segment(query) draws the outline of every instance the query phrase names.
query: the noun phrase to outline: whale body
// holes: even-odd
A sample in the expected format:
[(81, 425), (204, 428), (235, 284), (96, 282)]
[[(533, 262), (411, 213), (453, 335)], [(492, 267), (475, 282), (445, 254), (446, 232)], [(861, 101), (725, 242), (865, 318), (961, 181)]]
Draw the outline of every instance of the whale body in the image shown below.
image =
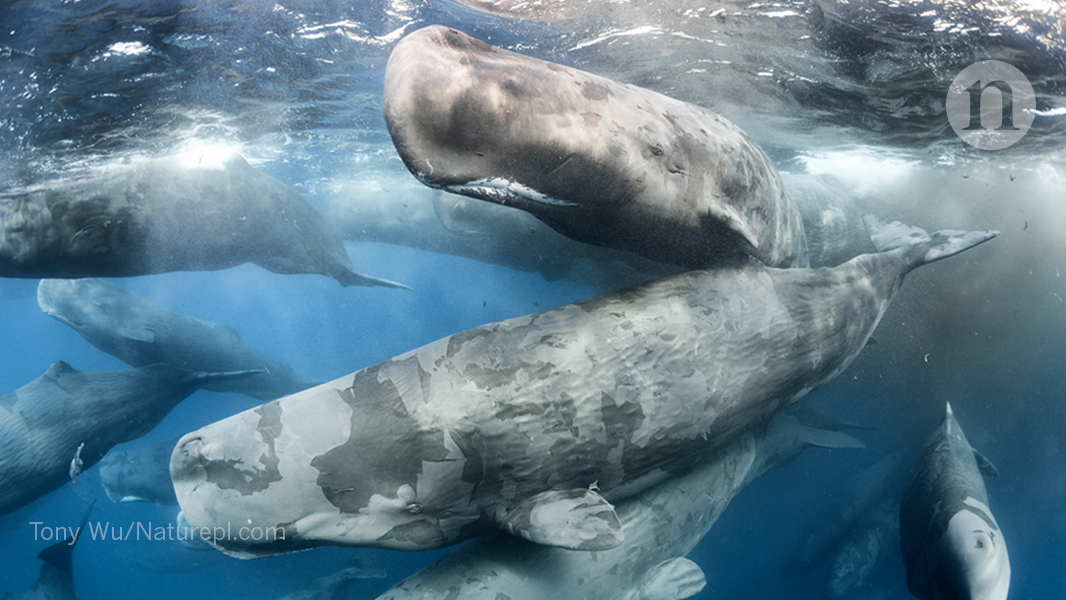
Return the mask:
[(784, 191), (776, 169), (761, 148), (735, 125), (706, 109), (587, 72), (497, 48), (452, 29), (432, 25), (409, 34), (394, 47), (386, 67), (383, 109), (388, 131), (402, 160), (415, 177), (429, 186), (526, 210), (559, 232), (583, 242), (631, 251), (651, 259), (688, 268), (704, 267), (746, 253), (771, 266), (807, 266), (808, 260), (801, 216)]
[(929, 437), (909, 476), (904, 489), (899, 512), (900, 544), (907, 573), (907, 587), (913, 595), (922, 600), (1005, 600), (1008, 594), (1011, 571), (1005, 539), (989, 507), (987, 494), (981, 471), (994, 472), (994, 468), (981, 456), (980, 465), (948, 403), (942, 423)]
[(257, 374), (240, 379), (224, 380), (206, 384), (205, 389), (242, 393), (261, 400), (271, 400), (312, 386), (313, 382), (304, 381), (287, 365), (264, 355), (244, 341), (234, 327), (200, 319), (174, 311), (104, 280), (92, 278), (78, 279), (44, 279), (38, 285), (37, 300), (42, 311), (75, 330), (92, 345), (134, 367), (163, 363), (190, 370), (217, 371), (260, 370)]
[(180, 155), (102, 166), (86, 177), (42, 183), (34, 187), (0, 193), (0, 277), (43, 278), (123, 277), (178, 271), (220, 270), (250, 262), (279, 274), (313, 273), (332, 277), (343, 285), (406, 287), (355, 271), (342, 241), (325, 217), (291, 188), (251, 167), (241, 156), (233, 154), (224, 157)]
[(743, 266), (692, 271), (546, 311), (473, 328), (337, 379), (222, 420), (183, 436), (171, 457), (171, 474), (182, 511), (191, 526), (219, 528), (213, 544), (234, 556), (255, 557), (327, 544), (422, 550), (441, 547), (499, 529), (542, 544), (597, 551), (617, 546), (625, 538), (611, 503), (648, 489), (690, 465), (694, 459), (839, 375), (861, 351), (909, 270), (991, 239), (995, 232), (925, 231), (873, 222), (879, 253), (865, 254), (833, 269), (774, 269), (751, 259)]
[(393, 587), (377, 600), (412, 600), (446, 596), (474, 600), (539, 600), (544, 598), (583, 600), (636, 600), (642, 598), (686, 598), (700, 591), (706, 580), (700, 567), (685, 557), (706, 535), (737, 493), (763, 474), (789, 461), (810, 445), (834, 448), (863, 446), (847, 434), (808, 427), (794, 417), (780, 413), (767, 422), (758, 424), (706, 455), (693, 469), (620, 503), (616, 509), (623, 524), (626, 539), (620, 546), (599, 552), (576, 552), (532, 543), (503, 534), (479, 539), (455, 550)]
[(50, 366), (43, 375), (14, 391), (0, 397), (0, 515), (6, 514), (59, 487), (96, 463), (115, 445), (135, 439), (151, 430), (182, 400), (211, 380), (248, 376), (253, 372), (206, 373), (183, 370), (167, 365), (154, 365), (121, 371), (81, 372), (60, 361)]
[(169, 475), (169, 458), (179, 438), (173, 438), (158, 443), (122, 451), (111, 450), (101, 459), (99, 470), (101, 483), (109, 499), (114, 502), (151, 502), (161, 505), (176, 505), (177, 501)]

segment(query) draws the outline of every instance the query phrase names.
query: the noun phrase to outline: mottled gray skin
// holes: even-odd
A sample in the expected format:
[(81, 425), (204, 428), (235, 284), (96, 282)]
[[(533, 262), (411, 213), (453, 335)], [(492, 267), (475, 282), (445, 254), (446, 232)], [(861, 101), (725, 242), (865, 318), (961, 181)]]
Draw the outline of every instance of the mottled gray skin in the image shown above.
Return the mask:
[[(422, 186), (412, 180), (407, 184), (371, 179), (343, 185), (330, 199), (329, 218), (347, 240), (397, 244), (433, 252), (451, 254), (527, 272), (540, 272), (548, 281), (564, 278), (593, 287), (599, 293), (606, 293), (683, 271), (681, 267), (647, 259), (631, 252), (582, 243), (558, 233), (527, 212), (511, 207), (482, 201)], [(781, 173), (782, 182), (799, 210), (807, 238), (810, 266), (836, 266), (861, 254), (874, 251), (862, 221), (861, 203), (834, 177)]]
[(841, 433), (808, 428), (791, 416), (777, 414), (769, 422), (756, 425), (705, 456), (691, 471), (670, 479), (618, 505), (617, 511), (625, 529), (626, 541), (616, 548), (599, 552), (577, 552), (540, 545), (503, 535), (481, 538), (459, 548), (393, 587), (377, 600), (442, 600), (449, 597), (467, 600), (543, 600), (618, 600), (648, 598), (685, 598), (699, 592), (704, 585), (704, 575), (696, 564), (684, 558), (709, 531), (735, 495), (759, 476), (791, 460), (809, 445), (840, 447), (861, 447), (861, 443)]
[(529, 213), (522, 210), (425, 187), (409, 178), (407, 183), (374, 180), (352, 183), (341, 189), (330, 198), (329, 218), (347, 240), (397, 244), (437, 253), (450, 254), (526, 272), (540, 272), (549, 282), (563, 278), (593, 287), (599, 293), (614, 291), (652, 279), (681, 272), (683, 268), (651, 260), (630, 252), (579, 242), (557, 232)]
[(252, 168), (237, 154), (220, 160), (183, 156), (137, 160), (130, 163), (98, 168), (89, 178), (53, 181), (30, 189), (0, 193), (0, 277), (47, 278), (122, 277), (177, 271), (219, 270), (250, 262), (280, 274), (312, 273), (330, 276), (344, 285), (384, 285), (396, 287), (400, 285), (355, 272), (340, 238), (325, 217), (286, 185)]
[(167, 415), (172, 408), (207, 382), (227, 377), (247, 376), (246, 373), (205, 373), (183, 370), (167, 365), (153, 365), (130, 370), (106, 372), (80, 372), (61, 361), (53, 364), (43, 375), (13, 392), (0, 396), (0, 515), (6, 514), (61, 486), (71, 478), (71, 465), (80, 445), (84, 443), (79, 455), (85, 471), (100, 460), (115, 444), (131, 441), (148, 432)]
[(1009, 590), (1010, 566), (1005, 540), (989, 508), (985, 485), (972, 449), (948, 404), (943, 421), (928, 439), (907, 480), (900, 506), (900, 542), (909, 591), (920, 600), (1005, 600)]
[(772, 266), (804, 266), (808, 264), (802, 220), (783, 190), (777, 171), (763, 151), (735, 125), (705, 109), (586, 72), (499, 49), (451, 29), (434, 25), (411, 33), (396, 45), (387, 64), (383, 106), (386, 124), (400, 157), (417, 179), (430, 186), (526, 210), (566, 236), (588, 243), (631, 251), (651, 259), (688, 268), (702, 268), (747, 253)]
[(809, 260), (812, 267), (837, 266), (859, 255), (875, 251), (863, 222), (863, 215), (867, 212), (862, 202), (836, 178), (830, 175), (813, 175), (781, 173), (781, 178), (789, 195), (801, 216), (806, 237)]
[(244, 341), (234, 327), (207, 321), (173, 311), (141, 296), (103, 280), (87, 278), (74, 280), (44, 279), (39, 284), (37, 298), (42, 311), (74, 329), (92, 345), (134, 367), (163, 363), (190, 370), (215, 371), (260, 370), (258, 374), (237, 380), (226, 380), (205, 385), (205, 389), (241, 393), (262, 400), (271, 400), (315, 385), (302, 379), (287, 365), (264, 355)]
[(282, 596), (277, 600), (343, 600), (348, 597), (349, 588), (356, 579), (381, 578), (386, 576), (385, 571), (379, 567), (371, 557), (364, 556), (354, 560), (345, 568), (335, 573), (320, 578), (304, 589)]
[(72, 540), (68, 538), (51, 545), (40, 552), (37, 557), (45, 563), (41, 567), (37, 580), (31, 587), (18, 594), (6, 593), (3, 600), (75, 600), (76, 596), (74, 585), (72, 565), (72, 557), (73, 551), (85, 530), (85, 525), (96, 501), (92, 502), (86, 511), (77, 530), (79, 532), (76, 539)]
[(169, 473), (169, 463), (172, 452), (179, 438), (173, 438), (165, 441), (124, 451), (118, 452), (113, 449), (101, 460), (99, 470), (101, 482), (109, 499), (114, 502), (151, 502), (161, 505), (178, 505)]
[[(606, 549), (621, 542), (608, 504), (645, 490), (685, 468), (693, 459), (839, 375), (863, 348), (907, 271), (990, 238), (994, 233), (965, 233), (964, 241), (939, 233), (887, 252), (861, 256), (835, 269), (773, 269), (752, 260), (742, 267), (687, 272), (581, 302), (464, 331), (341, 378), (223, 420), (186, 435), (175, 450), (170, 470), (184, 515), (193, 527), (233, 527), (216, 545), (226, 552), (245, 558), (328, 544), (422, 550), (441, 547), (499, 528), (548, 544), (581, 549)], [(284, 528), (285, 538), (260, 541), (237, 539), (237, 527)], [(583, 510), (600, 518), (575, 523), (571, 517)]]

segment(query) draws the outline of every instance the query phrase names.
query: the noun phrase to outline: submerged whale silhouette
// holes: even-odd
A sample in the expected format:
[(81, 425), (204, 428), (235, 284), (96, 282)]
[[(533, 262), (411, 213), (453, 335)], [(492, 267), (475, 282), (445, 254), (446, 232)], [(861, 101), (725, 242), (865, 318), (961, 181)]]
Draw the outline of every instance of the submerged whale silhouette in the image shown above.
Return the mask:
[(241, 156), (232, 154), (223, 158), (179, 155), (101, 167), (87, 177), (40, 184), (34, 188), (0, 193), (0, 277), (47, 278), (122, 277), (177, 271), (219, 270), (250, 262), (280, 274), (312, 273), (330, 276), (344, 285), (407, 287), (399, 284), (359, 273), (353, 267), (342, 242), (326, 218), (289, 187), (251, 167)]

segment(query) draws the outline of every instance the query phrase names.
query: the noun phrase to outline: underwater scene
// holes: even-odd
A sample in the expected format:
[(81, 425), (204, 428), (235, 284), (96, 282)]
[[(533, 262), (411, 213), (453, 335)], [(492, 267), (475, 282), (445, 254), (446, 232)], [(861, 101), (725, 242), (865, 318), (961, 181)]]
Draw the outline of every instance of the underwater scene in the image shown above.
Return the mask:
[(0, 11), (0, 591), (13, 598), (586, 599), (1059, 599), (1066, 588), (1066, 83), (1066, 3), (1057, 1), (817, 0), (690, 2), (678, 0), (3, 0)]

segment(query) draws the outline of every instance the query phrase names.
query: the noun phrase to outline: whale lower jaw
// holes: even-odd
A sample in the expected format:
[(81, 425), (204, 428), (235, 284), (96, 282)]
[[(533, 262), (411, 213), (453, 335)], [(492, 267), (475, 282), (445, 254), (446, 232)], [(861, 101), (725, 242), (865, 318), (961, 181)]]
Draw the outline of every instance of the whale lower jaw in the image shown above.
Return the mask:
[(474, 180), (464, 184), (449, 185), (442, 188), (449, 192), (477, 198), (503, 205), (519, 205), (531, 202), (537, 205), (564, 207), (578, 207), (580, 204), (555, 198), (520, 183), (499, 177)]

